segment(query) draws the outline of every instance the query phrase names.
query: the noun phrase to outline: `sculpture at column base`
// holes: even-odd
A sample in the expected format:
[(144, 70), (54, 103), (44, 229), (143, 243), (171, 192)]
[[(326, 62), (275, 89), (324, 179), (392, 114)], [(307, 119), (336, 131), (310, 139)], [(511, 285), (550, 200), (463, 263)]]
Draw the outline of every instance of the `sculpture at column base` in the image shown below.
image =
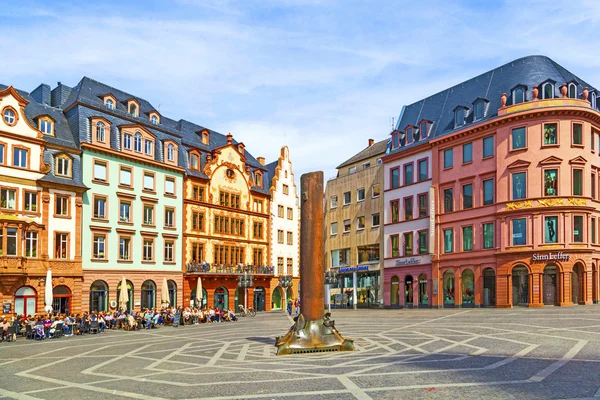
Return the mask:
[(330, 314), (326, 313), (322, 319), (307, 322), (302, 314), (295, 318), (295, 323), (285, 336), (276, 338), (277, 355), (283, 355), (303, 353), (308, 353), (338, 351), (354, 351), (354, 344), (352, 339), (347, 339), (343, 338), (334, 326), (334, 321), (330, 319)]

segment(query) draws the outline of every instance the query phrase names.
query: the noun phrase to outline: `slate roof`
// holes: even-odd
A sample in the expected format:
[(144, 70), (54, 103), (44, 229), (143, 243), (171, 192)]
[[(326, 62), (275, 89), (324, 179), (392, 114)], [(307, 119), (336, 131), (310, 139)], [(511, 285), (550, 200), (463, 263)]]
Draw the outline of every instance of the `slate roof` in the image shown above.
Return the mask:
[(377, 155), (385, 153), (389, 139), (386, 139), (381, 141), (377, 142), (372, 145), (367, 147), (344, 162), (335, 168), (339, 169), (351, 164), (373, 157)]
[(268, 187), (269, 189), (272, 187), (274, 176), (275, 178), (275, 171), (278, 165), (279, 161), (279, 159), (277, 160), (265, 165), (269, 179), (268, 182)]
[[(574, 82), (577, 86), (577, 97), (581, 98), (585, 86), (591, 92), (598, 93), (595, 88), (546, 56), (535, 55), (520, 58), (496, 68), (404, 107), (398, 120), (397, 129), (403, 131), (409, 125), (417, 126), (423, 119), (432, 121), (428, 138), (389, 151), (395, 153), (422, 143), (448, 134), (473, 124), (473, 102), (479, 98), (489, 101), (484, 108), (485, 112), (483, 118), (476, 121), (478, 123), (498, 117), (497, 112), (501, 105), (501, 93), (507, 93), (507, 105), (512, 105), (512, 89), (520, 85), (526, 86), (526, 101), (532, 100), (532, 88), (537, 85), (541, 95), (542, 89), (541, 84), (549, 80), (554, 81), (554, 97), (561, 97), (560, 88), (564, 83)], [(454, 109), (458, 106), (464, 106), (469, 108), (465, 117), (465, 125), (454, 128)]]

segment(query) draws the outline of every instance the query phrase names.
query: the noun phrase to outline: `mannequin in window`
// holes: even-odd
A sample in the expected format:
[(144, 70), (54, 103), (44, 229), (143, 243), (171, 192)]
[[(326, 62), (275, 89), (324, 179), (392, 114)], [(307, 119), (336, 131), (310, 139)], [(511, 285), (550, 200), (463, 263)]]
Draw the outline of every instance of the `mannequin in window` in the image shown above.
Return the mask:
[(555, 242), (555, 237), (556, 233), (553, 221), (549, 219), (547, 222), (547, 226), (549, 241), (551, 242)]
[(521, 182), (521, 180), (519, 176), (516, 176), (515, 179), (516, 182), (515, 185), (516, 198), (523, 198), (523, 186)]

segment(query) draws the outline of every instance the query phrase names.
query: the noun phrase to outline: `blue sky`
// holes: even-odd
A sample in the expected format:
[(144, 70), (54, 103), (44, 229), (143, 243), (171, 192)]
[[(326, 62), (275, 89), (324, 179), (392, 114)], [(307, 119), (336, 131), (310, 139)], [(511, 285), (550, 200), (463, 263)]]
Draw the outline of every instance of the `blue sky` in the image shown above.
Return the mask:
[(255, 156), (263, 156), (273, 162), (283, 144), (289, 146), (296, 176), (312, 170), (324, 170), (326, 178), (335, 176), (335, 166), (367, 146), (367, 139), (383, 140), (389, 136), (392, 117), (397, 118), (401, 107), (521, 56), (545, 54), (594, 86), (600, 87), (600, 1), (434, 1), (272, 0), (218, 1), (213, 0), (145, 1), (122, 2), (20, 1), (0, 4), (0, 82), (30, 91), (43, 82), (55, 86), (57, 81), (73, 86), (85, 75), (149, 100), (162, 114), (175, 119), (184, 118), (224, 133), (231, 132)]

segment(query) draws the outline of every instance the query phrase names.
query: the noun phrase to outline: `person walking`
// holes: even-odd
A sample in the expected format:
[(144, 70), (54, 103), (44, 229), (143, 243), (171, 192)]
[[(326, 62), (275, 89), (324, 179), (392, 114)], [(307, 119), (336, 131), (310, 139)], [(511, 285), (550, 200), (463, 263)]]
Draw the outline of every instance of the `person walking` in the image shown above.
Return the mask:
[(300, 302), (298, 298), (296, 298), (294, 303), (296, 316), (298, 316), (300, 312)]
[(290, 317), (292, 315), (292, 311), (293, 303), (291, 299), (289, 301), (288, 299), (287, 308), (287, 312)]

